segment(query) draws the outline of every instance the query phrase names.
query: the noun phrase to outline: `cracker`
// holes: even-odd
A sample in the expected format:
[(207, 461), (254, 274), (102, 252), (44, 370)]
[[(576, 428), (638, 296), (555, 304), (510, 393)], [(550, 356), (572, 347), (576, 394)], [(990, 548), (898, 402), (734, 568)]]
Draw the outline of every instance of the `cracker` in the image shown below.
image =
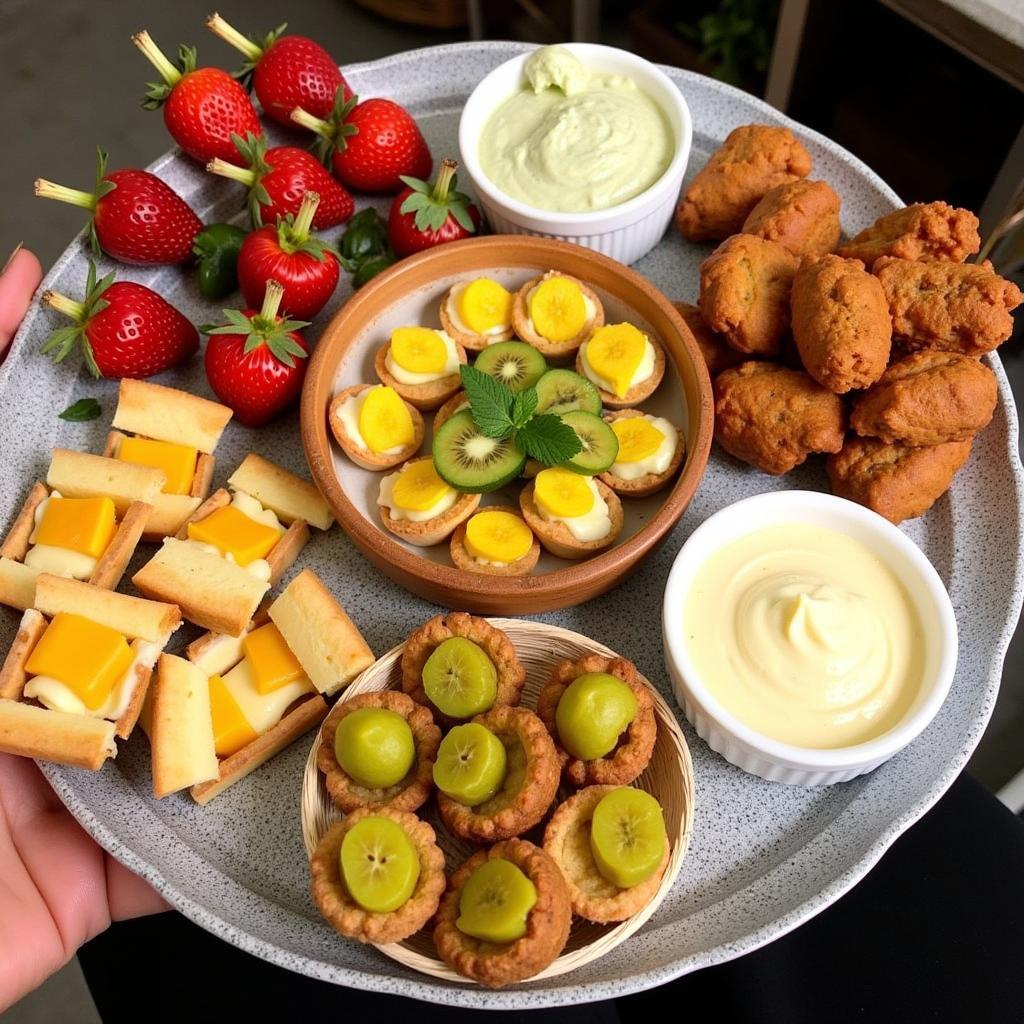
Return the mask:
[(3, 699), (0, 703), (0, 752), (70, 765), (95, 771), (100, 769), (107, 758), (115, 757), (117, 753), (113, 722), (83, 715), (50, 710), (29, 704)]
[(257, 499), (264, 507), (269, 508), (286, 524), (301, 519), (322, 530), (329, 529), (335, 520), (327, 503), (312, 483), (293, 474), (258, 455), (250, 453), (228, 479), (229, 486), (246, 493)]
[(118, 403), (112, 422), (113, 427), (144, 437), (193, 447), (204, 453), (212, 453), (233, 413), (229, 407), (187, 392), (142, 380), (124, 378), (120, 381)]

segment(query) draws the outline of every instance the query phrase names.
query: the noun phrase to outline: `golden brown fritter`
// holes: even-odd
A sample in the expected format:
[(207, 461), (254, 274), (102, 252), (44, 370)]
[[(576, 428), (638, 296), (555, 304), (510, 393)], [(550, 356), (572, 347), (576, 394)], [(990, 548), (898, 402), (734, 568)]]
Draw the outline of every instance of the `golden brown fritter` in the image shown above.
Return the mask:
[(953, 207), (942, 201), (925, 204), (917, 203), (882, 216), (873, 224), (839, 247), (838, 252), (844, 257), (860, 259), (870, 270), (879, 257), (886, 256), (912, 260), (941, 260), (959, 263), (979, 250), (978, 218), (969, 210)]
[(850, 437), (840, 452), (827, 459), (827, 471), (835, 494), (862, 504), (894, 523), (919, 516), (928, 510), (949, 488), (956, 472), (966, 463), (971, 451), (972, 439), (919, 447), (888, 443), (872, 438)]
[(754, 207), (742, 226), (742, 232), (756, 235), (783, 245), (798, 257), (830, 253), (835, 250), (840, 238), (840, 197), (825, 181), (798, 180), (772, 188)]
[(801, 360), (808, 373), (821, 385), (838, 394), (870, 386), (883, 374), (889, 361), (892, 328), (885, 294), (877, 278), (865, 271), (862, 262), (831, 255), (819, 257), (805, 257), (794, 279), (791, 296), (792, 330)]
[(692, 241), (721, 240), (741, 230), (744, 220), (760, 199), (773, 187), (804, 177), (811, 172), (811, 156), (788, 128), (753, 124), (739, 127), (730, 132), (722, 146), (714, 152), (686, 190), (676, 212), (675, 225), (683, 236)]
[(959, 264), (948, 262), (921, 262), (884, 257), (875, 262), (874, 272), (881, 282), (888, 302), (893, 326), (893, 339), (903, 342), (908, 349), (935, 348), (970, 355), (980, 355), (995, 348), (1010, 336), (1013, 326), (1011, 311), (1024, 301), (1024, 295), (1014, 283), (999, 276), (988, 261), (978, 264)]
[(910, 355), (892, 364), (875, 385), (858, 398), (852, 410), (849, 424), (858, 434), (913, 446), (932, 445), (968, 439), (990, 422), (997, 402), (997, 384), (993, 372), (978, 360), (961, 354), (936, 350), (924, 350)]
[(844, 413), (842, 399), (819, 385), (806, 373), (767, 362), (749, 361), (735, 369), (725, 371), (715, 380), (715, 438), (729, 454), (769, 474), (782, 475), (804, 462), (809, 454), (817, 452), (838, 452), (844, 443)]
[(722, 371), (736, 366), (743, 362), (747, 357), (729, 346), (723, 337), (715, 333), (705, 322), (698, 306), (690, 303), (677, 302), (673, 304), (688, 326), (696, 341), (712, 378)]
[(699, 307), (708, 326), (723, 335), (733, 348), (744, 353), (771, 357), (778, 354), (782, 337), (790, 327), (790, 291), (799, 260), (780, 244), (747, 234), (736, 234), (721, 244), (701, 265)]

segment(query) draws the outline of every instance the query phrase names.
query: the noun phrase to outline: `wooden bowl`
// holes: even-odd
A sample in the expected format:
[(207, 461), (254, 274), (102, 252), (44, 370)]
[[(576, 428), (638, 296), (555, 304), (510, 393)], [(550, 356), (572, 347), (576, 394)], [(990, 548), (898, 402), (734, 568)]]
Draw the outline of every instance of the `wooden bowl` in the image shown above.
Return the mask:
[[(336, 313), (317, 344), (306, 376), (301, 405), (301, 436), (312, 475), (346, 533), (376, 566), (406, 589), (438, 604), (482, 613), (529, 614), (577, 605), (612, 588), (633, 570), (675, 525), (694, 495), (706, 465), (713, 434), (713, 406), (710, 382), (705, 363), (690, 331), (670, 302), (648, 281), (624, 265), (590, 250), (561, 241), (523, 236), (490, 236), (445, 245), (403, 260), (364, 286)], [(332, 441), (326, 414), (333, 396), (344, 384), (375, 380), (372, 355), (386, 341), (391, 327), (406, 321), (438, 326), (437, 307), (453, 281), (479, 275), (504, 276), (512, 288), (549, 268), (568, 273), (588, 283), (617, 314), (645, 325), (662, 343), (670, 360), (663, 388), (675, 389), (678, 398), (660, 415), (674, 415), (687, 439), (687, 458), (671, 490), (662, 491), (627, 527), (621, 540), (605, 552), (575, 564), (544, 558), (532, 576), (501, 578), (459, 570), (450, 564), (445, 546), (436, 554), (411, 548), (384, 531), (377, 520), (369, 489), (379, 477), (364, 470), (366, 482), (350, 475), (346, 461)], [(505, 490), (492, 496), (500, 503), (516, 505), (516, 498)]]
[[(605, 954), (633, 934), (651, 917), (674, 883), (685, 855), (691, 832), (695, 801), (692, 763), (685, 738), (669, 705), (645, 678), (641, 677), (652, 692), (657, 728), (656, 742), (650, 763), (633, 785), (652, 794), (662, 806), (671, 850), (665, 873), (654, 899), (633, 917), (615, 924), (598, 924), (574, 917), (569, 939), (561, 955), (530, 982), (566, 973)], [(547, 624), (497, 618), (488, 621), (507, 632), (527, 673), (521, 704), (534, 710), (539, 693), (557, 662), (564, 658), (575, 660), (591, 653), (615, 658), (615, 652), (577, 633)], [(318, 732), (307, 760), (300, 800), (303, 841), (309, 856), (326, 830), (343, 816), (331, 801), (315, 761), (320, 738)], [(417, 971), (454, 983), (475, 984), (452, 970), (436, 956), (432, 939), (432, 924), (406, 940), (378, 947), (383, 953)], [(404, 645), (398, 645), (366, 670), (341, 695), (342, 702), (361, 693), (401, 687), (400, 660)], [(433, 797), (417, 814), (431, 822), (446, 857), (446, 869), (449, 874), (478, 848), (452, 835), (440, 820)], [(525, 837), (540, 843), (546, 820)], [(575, 790), (562, 786), (552, 809)]]

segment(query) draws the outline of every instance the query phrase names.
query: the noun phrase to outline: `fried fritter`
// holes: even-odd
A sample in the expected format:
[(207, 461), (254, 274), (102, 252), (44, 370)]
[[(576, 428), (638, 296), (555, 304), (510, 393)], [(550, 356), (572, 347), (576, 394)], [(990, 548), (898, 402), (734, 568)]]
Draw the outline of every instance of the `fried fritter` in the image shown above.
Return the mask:
[(844, 440), (844, 410), (841, 398), (817, 384), (807, 373), (766, 362), (749, 361), (735, 369), (724, 371), (715, 380), (715, 438), (729, 454), (769, 474), (782, 475), (803, 462), (811, 452), (839, 452)]
[(712, 378), (722, 371), (736, 366), (743, 362), (747, 357), (729, 346), (724, 338), (714, 332), (705, 322), (698, 306), (690, 303), (677, 302), (673, 304), (688, 326), (696, 341)]
[(683, 236), (692, 241), (721, 240), (741, 230), (744, 221), (757, 202), (772, 188), (805, 177), (811, 172), (811, 156), (788, 128), (753, 124), (739, 127), (730, 132), (722, 146), (714, 152), (686, 190), (676, 212), (675, 225)]
[(888, 443), (873, 438), (851, 437), (838, 453), (829, 457), (826, 466), (834, 494), (862, 504), (896, 524), (923, 514), (948, 490), (957, 471), (966, 463), (971, 451), (972, 439), (918, 447)]
[(704, 320), (711, 329), (723, 335), (733, 348), (741, 352), (772, 357), (778, 355), (781, 339), (790, 326), (790, 288), (800, 261), (781, 244), (746, 234), (737, 234), (722, 243), (701, 265), (699, 306)]
[(791, 304), (793, 335), (804, 367), (817, 382), (837, 394), (868, 387), (882, 375), (889, 361), (892, 328), (885, 294), (877, 278), (865, 271), (862, 262), (831, 255), (805, 257), (793, 281)]
[(911, 350), (934, 348), (975, 356), (992, 350), (1011, 336), (1013, 325), (1011, 311), (1024, 301), (1024, 295), (1016, 285), (995, 273), (989, 261), (979, 264), (960, 264), (948, 262), (921, 262), (883, 257), (875, 263), (874, 272), (884, 288), (892, 319), (893, 337)]
[(742, 226), (742, 231), (780, 243), (797, 256), (818, 255), (834, 252), (840, 237), (840, 197), (828, 184), (822, 181), (797, 180), (771, 189), (753, 208)]
[(936, 260), (960, 263), (980, 249), (979, 220), (970, 210), (953, 207), (942, 201), (925, 204), (917, 203), (882, 216), (873, 224), (839, 247), (838, 255), (862, 260), (870, 271), (879, 257), (887, 256), (912, 260)]
[(851, 427), (860, 435), (877, 437), (888, 442), (899, 442), (911, 446), (932, 445), (968, 439), (990, 422), (997, 402), (997, 384), (993, 372), (979, 360), (956, 353), (924, 349), (892, 364), (877, 383), (857, 399), (850, 417)]

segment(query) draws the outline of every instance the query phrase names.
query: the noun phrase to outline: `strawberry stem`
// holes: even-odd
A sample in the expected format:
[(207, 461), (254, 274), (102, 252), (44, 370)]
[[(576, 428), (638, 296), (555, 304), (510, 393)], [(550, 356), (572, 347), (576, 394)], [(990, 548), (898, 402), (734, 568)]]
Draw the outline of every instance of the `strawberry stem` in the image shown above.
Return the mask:
[(320, 201), (319, 193), (308, 191), (304, 195), (302, 201), (291, 230), (292, 242), (300, 244), (305, 242), (309, 237), (313, 219)]
[(44, 304), (78, 322), (82, 322), (85, 318), (86, 310), (85, 304), (62, 294), (48, 290), (43, 293), (41, 300)]
[(296, 107), (290, 113), (290, 119), (295, 123), (317, 134), (328, 141), (333, 141), (335, 133), (330, 123), (317, 117), (300, 107)]
[(457, 166), (456, 162), (449, 158), (443, 158), (441, 165), (432, 193), (432, 197), (437, 203), (442, 203), (446, 202), (452, 179), (455, 174)]
[(255, 43), (233, 27), (217, 13), (215, 12), (206, 19), (206, 26), (218, 37), (240, 52), (251, 61), (258, 61), (263, 54), (263, 50)]
[(154, 66), (167, 85), (173, 87), (182, 77), (181, 73), (163, 53), (155, 43), (147, 31), (143, 30), (132, 35), (131, 39), (134, 44)]
[(283, 285), (272, 279), (267, 282), (265, 294), (259, 318), (272, 326), (276, 324), (279, 309), (284, 293)]
[(255, 184), (256, 174), (252, 169), (237, 166), (219, 158), (214, 158), (206, 164), (206, 170), (214, 174), (235, 180), (251, 188)]
[(98, 198), (96, 194), (66, 187), (45, 179), (36, 179), (34, 186), (34, 194), (38, 197), (60, 201), (94, 211), (96, 207)]

